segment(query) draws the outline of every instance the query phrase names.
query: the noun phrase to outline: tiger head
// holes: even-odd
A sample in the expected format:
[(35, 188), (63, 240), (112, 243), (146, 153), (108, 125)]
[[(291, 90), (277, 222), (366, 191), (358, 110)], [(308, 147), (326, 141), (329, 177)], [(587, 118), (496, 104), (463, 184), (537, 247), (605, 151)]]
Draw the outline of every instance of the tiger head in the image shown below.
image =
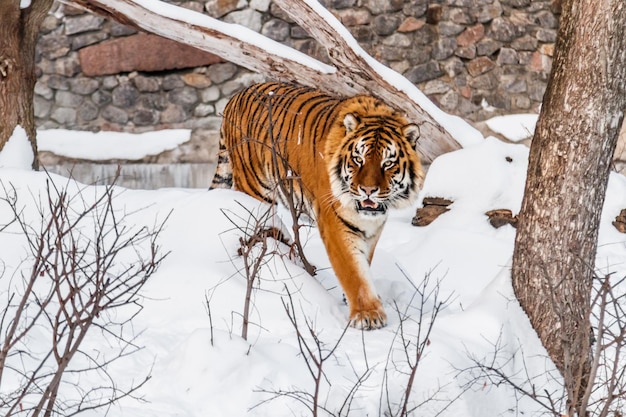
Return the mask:
[(351, 99), (356, 103), (347, 103), (339, 114), (334, 129), (329, 136), (331, 145), (334, 149), (329, 167), (332, 192), (335, 198), (346, 208), (351, 208), (362, 216), (386, 216), (388, 208), (401, 208), (413, 203), (423, 183), (424, 174), (415, 147), (419, 134), (419, 126), (407, 122), (402, 116), (381, 102), (371, 97), (362, 96)]

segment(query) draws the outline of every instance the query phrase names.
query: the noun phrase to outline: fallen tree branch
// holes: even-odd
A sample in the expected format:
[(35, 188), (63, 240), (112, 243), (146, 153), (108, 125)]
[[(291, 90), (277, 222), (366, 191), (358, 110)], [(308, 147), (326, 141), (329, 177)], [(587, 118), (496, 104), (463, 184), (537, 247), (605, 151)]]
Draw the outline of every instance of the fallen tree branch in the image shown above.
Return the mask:
[[(346, 96), (366, 93), (374, 95), (407, 115), (408, 119), (420, 126), (421, 136), (417, 148), (424, 162), (429, 163), (439, 155), (460, 148), (459, 144), (441, 125), (441, 120), (448, 116), (427, 100), (422, 100), (423, 96), (415, 86), (399, 74), (379, 63), (361, 49), (347, 30), (325, 9), (315, 0), (280, 0), (276, 1), (293, 19), (327, 49), (334, 66), (328, 65), (296, 50), (269, 39), (241, 25), (229, 24), (199, 13), (156, 0), (63, 0), (64, 2), (142, 30), (152, 33), (210, 52), (250, 70), (284, 81), (311, 86), (336, 94)], [(426, 104), (428, 109), (421, 108)]]

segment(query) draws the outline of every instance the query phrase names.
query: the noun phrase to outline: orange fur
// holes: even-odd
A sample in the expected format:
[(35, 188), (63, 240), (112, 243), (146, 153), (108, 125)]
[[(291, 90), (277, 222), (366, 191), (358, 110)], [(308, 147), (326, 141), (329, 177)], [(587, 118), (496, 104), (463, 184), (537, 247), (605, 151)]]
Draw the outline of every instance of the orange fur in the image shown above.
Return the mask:
[[(386, 316), (382, 304), (373, 287), (369, 265), (387, 217), (387, 208), (406, 206), (413, 201), (422, 185), (424, 176), (414, 145), (419, 131), (398, 113), (374, 97), (360, 96), (344, 99), (329, 96), (319, 90), (276, 83), (266, 83), (250, 87), (233, 97), (225, 108), (220, 143), (220, 160), (212, 188), (233, 186), (266, 202), (284, 199), (277, 191), (276, 182), (291, 173), (301, 178), (295, 192), (297, 201), (303, 201), (310, 216), (315, 219), (335, 273), (346, 295), (350, 309), (350, 325), (359, 328), (371, 329), (385, 326)], [(276, 162), (283, 158), (288, 162), (288, 166)]]

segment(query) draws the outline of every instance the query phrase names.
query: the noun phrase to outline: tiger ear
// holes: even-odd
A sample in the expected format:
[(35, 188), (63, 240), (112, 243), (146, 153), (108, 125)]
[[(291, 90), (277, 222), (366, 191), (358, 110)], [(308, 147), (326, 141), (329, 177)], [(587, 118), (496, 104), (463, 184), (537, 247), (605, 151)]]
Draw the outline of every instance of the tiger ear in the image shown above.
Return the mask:
[(346, 129), (346, 133), (348, 133), (354, 130), (357, 126), (359, 122), (358, 118), (354, 115), (350, 113), (348, 113), (344, 118), (344, 119), (343, 123)]
[(418, 125), (414, 124), (409, 124), (405, 126), (404, 127), (404, 134), (407, 139), (413, 148), (414, 147), (415, 147), (420, 136), (420, 130)]

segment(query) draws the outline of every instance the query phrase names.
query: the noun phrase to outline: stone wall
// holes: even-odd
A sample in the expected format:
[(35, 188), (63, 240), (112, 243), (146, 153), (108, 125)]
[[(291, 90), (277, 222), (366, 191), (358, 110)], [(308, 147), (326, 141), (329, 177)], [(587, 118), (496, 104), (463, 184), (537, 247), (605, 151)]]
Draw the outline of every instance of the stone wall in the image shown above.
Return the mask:
[[(557, 23), (550, 1), (534, 0), (405, 0), (327, 0), (323, 1), (373, 56), (403, 74), (446, 111), (476, 122), (500, 113), (536, 112), (541, 101), (550, 67)], [(44, 128), (99, 129), (140, 131), (165, 127), (216, 128), (219, 124), (219, 115), (227, 98), (243, 86), (264, 78), (209, 56), (201, 66), (181, 59), (179, 69), (169, 67), (160, 61), (178, 46), (156, 46), (162, 55), (146, 56), (145, 48), (138, 55), (131, 44), (139, 35), (132, 28), (56, 4), (43, 25), (37, 55), (39, 78), (36, 88), (35, 104), (37, 124)], [(183, 6), (210, 14), (226, 21), (244, 24), (271, 38), (324, 60), (324, 50), (278, 8), (267, 0), (210, 0), (205, 2), (186, 1)], [(129, 53), (109, 56), (102, 52), (107, 46), (118, 51), (128, 48)], [(142, 67), (137, 61), (156, 61)], [(130, 47), (118, 42), (126, 38)]]
[[(38, 80), (35, 90), (35, 114), (38, 127), (140, 132), (168, 128), (193, 128), (192, 140), (177, 152), (158, 159), (159, 163), (183, 162), (200, 163), (213, 162), (214, 155), (200, 150), (214, 149), (214, 135), (206, 133), (219, 128), (221, 111), (232, 94), (245, 86), (266, 79), (263, 75), (250, 72), (210, 54), (193, 49), (60, 4), (56, 2), (43, 24), (37, 51)], [(546, 86), (556, 34), (558, 11), (550, 0), (322, 0), (372, 56), (407, 77), (445, 111), (476, 123), (499, 114), (537, 112)], [(327, 62), (325, 50), (270, 0), (187, 0), (174, 3), (230, 22), (242, 24), (275, 40)], [(45, 166), (59, 161), (44, 154), (39, 156)]]

